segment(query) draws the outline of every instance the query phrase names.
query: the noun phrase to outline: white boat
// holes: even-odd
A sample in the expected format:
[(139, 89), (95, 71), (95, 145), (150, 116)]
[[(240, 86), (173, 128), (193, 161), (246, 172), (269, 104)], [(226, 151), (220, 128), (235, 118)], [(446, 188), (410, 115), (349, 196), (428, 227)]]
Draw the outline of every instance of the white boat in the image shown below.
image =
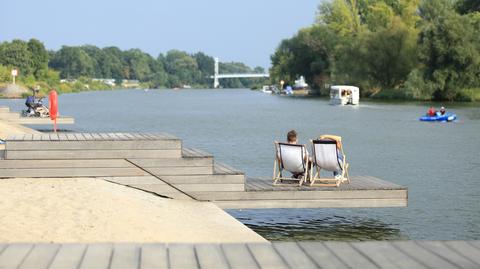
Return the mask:
[(262, 88), (262, 92), (264, 93), (273, 94), (274, 92), (272, 88), (272, 86), (266, 85), (265, 84)]
[(359, 103), (359, 88), (354, 86), (340, 85), (335, 85), (330, 87), (330, 104), (335, 105), (358, 105)]
[(299, 76), (301, 77), (297, 80), (295, 80), (295, 83), (292, 90), (286, 94), (290, 94), (300, 96), (305, 96), (310, 94), (311, 93), (309, 85), (305, 82), (305, 78), (303, 76)]

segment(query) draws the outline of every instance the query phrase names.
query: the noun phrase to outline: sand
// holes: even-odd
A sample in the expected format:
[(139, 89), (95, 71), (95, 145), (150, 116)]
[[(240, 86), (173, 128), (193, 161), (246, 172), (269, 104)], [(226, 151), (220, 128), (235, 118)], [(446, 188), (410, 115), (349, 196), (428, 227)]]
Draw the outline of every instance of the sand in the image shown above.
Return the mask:
[(43, 179), (15, 178), (17, 179), (0, 179), (0, 242), (48, 242), (61, 243), (80, 242), (84, 243), (103, 242), (122, 242), (207, 243), (251, 242), (266, 242), (266, 240), (210, 202), (182, 201), (162, 198), (139, 190), (93, 178)]

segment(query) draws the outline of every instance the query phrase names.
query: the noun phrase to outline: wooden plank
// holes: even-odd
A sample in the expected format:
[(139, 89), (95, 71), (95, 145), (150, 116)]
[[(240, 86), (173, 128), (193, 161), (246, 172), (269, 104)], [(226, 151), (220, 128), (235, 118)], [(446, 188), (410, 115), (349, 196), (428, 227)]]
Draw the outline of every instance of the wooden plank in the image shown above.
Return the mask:
[(402, 241), (398, 242), (393, 242), (392, 244), (413, 259), (414, 259), (421, 263), (425, 266), (431, 268), (458, 268), (453, 264), (418, 245), (412, 241)]
[(127, 138), (123, 133), (114, 133), (118, 140), (122, 141), (123, 140), (128, 140), (128, 136)]
[(173, 184), (176, 188), (180, 189), (185, 192), (235, 192), (244, 191), (244, 184)]
[(36, 244), (18, 268), (21, 269), (47, 269), (53, 260), (59, 248), (59, 245), (51, 244)]
[(170, 197), (174, 199), (188, 200), (192, 200), (192, 198), (176, 189), (168, 185), (164, 184), (130, 184), (132, 185), (127, 185), (133, 187), (150, 192), (151, 192), (164, 196)]
[(140, 262), (140, 248), (138, 245), (130, 244), (115, 244), (114, 246), (111, 263), (109, 269), (138, 269)]
[(231, 268), (232, 269), (242, 269), (246, 268), (253, 269), (259, 268), (257, 264), (249, 250), (245, 244), (222, 244), (221, 247), (226, 258)]
[(417, 241), (417, 244), (426, 249), (447, 260), (451, 263), (461, 268), (478, 268), (478, 265), (454, 251), (442, 242), (436, 241), (431, 241), (427, 242)]
[(6, 249), (4, 249), (2, 253), (0, 255), (0, 268), (5, 269), (11, 269), (18, 268), (18, 267), (30, 252), (33, 248), (33, 245), (29, 244), (9, 244)]
[(156, 175), (160, 176), (169, 175), (211, 175), (213, 174), (213, 170), (211, 166), (170, 166), (168, 167), (157, 167), (149, 168), (141, 167), (143, 168), (149, 172)]
[(373, 268), (377, 269), (378, 267), (370, 260), (359, 252), (348, 243), (332, 242), (325, 242), (325, 246), (351, 268), (360, 268), (364, 269)]
[(113, 141), (112, 137), (107, 134), (109, 133), (99, 133), (99, 134), (103, 139), (105, 141)]
[(382, 185), (374, 184), (371, 182), (367, 184), (363, 184), (369, 179), (354, 177), (352, 179), (352, 183), (348, 184), (342, 184), (338, 187), (312, 187), (308, 185), (299, 186), (295, 184), (272, 185), (272, 180), (269, 178), (248, 178), (246, 184), (248, 190), (250, 184), (255, 183), (259, 183), (266, 188), (252, 189), (252, 191), (257, 190), (261, 191), (274, 190), (278, 191), (301, 190), (322, 190), (326, 191), (331, 190), (380, 190), (405, 190), (408, 188), (401, 186), (392, 183), (387, 185)]
[(4, 160), (0, 161), (0, 170), (7, 168), (13, 169), (14, 168), (77, 168), (75, 167), (82, 168), (108, 168), (106, 167), (115, 168), (135, 168), (135, 166), (123, 159), (107, 159), (95, 160), (90, 159), (86, 160)]
[(77, 269), (85, 253), (86, 249), (86, 245), (82, 244), (63, 244), (60, 248), (52, 263), (48, 269)]
[(108, 269), (109, 267), (113, 249), (111, 244), (92, 244), (88, 246), (80, 265), (77, 269)]
[(180, 150), (61, 150), (39, 151), (33, 151), (25, 150), (23, 151), (7, 151), (7, 159), (21, 159), (25, 160), (46, 159), (92, 159), (135, 158), (180, 158)]
[(98, 141), (99, 141), (103, 140), (103, 136), (102, 138), (98, 133), (90, 133), (91, 137), (92, 135), (93, 140)]
[(91, 141), (94, 140), (93, 136), (89, 133), (83, 133), (83, 135), (87, 141)]
[(349, 269), (340, 259), (338, 259), (336, 255), (327, 248), (326, 248), (324, 244), (320, 242), (299, 242), (299, 245), (306, 254), (314, 261), (318, 264), (320, 268), (327, 269)]
[(200, 244), (195, 246), (196, 255), (197, 257), (200, 268), (205, 269), (221, 269), (223, 268), (228, 269), (229, 266), (223, 253), (221, 249), (218, 245), (208, 244)]
[(387, 207), (406, 207), (407, 203), (405, 199), (350, 199), (346, 200), (332, 199), (304, 200), (257, 200), (241, 201), (237, 200), (231, 201), (217, 201), (213, 199), (201, 199), (198, 197), (198, 193), (188, 193), (197, 200), (206, 201), (211, 201), (221, 208), (226, 209), (236, 209), (277, 208), (364, 208)]
[(135, 177), (102, 177), (101, 179), (108, 181), (113, 182), (124, 185), (136, 185), (151, 184), (155, 184), (166, 185), (166, 183), (159, 179), (155, 177), (151, 176), (139, 176)]
[(480, 250), (476, 248), (464, 241), (448, 241), (444, 243), (458, 253), (467, 258), (471, 261), (475, 263), (480, 269)]
[(125, 141), (121, 140), (111, 141), (99, 141), (95, 140), (83, 141), (66, 141), (59, 135), (60, 141), (15, 141), (9, 142), (9, 150), (35, 150), (39, 151), (52, 150), (99, 150), (103, 149), (105, 150), (122, 149), (120, 150), (128, 149), (137, 150), (141, 149), (148, 150), (180, 150), (181, 145), (179, 141), (172, 140), (144, 141), (137, 141), (133, 140)]
[[(22, 117), (16, 116), (15, 119), (8, 120), (11, 122), (24, 125), (24, 124), (33, 125), (37, 124), (44, 125), (51, 125), (53, 122), (49, 119), (51, 118), (44, 118), (26, 117)], [(57, 118), (57, 125), (66, 124), (74, 124), (75, 122), (74, 118), (70, 117), (61, 117)]]
[[(212, 198), (217, 201), (228, 200), (304, 200), (327, 199), (402, 199), (406, 200), (407, 198), (406, 191), (402, 190), (373, 190), (369, 191), (361, 190), (353, 190), (351, 191), (284, 191), (252, 192), (248, 191), (234, 192), (200, 193), (195, 195), (201, 199)], [(170, 177), (163, 177), (161, 178), (176, 185), (175, 181), (170, 180)]]
[(50, 136), (50, 140), (53, 141), (58, 141), (59, 139), (59, 137), (57, 133), (50, 133), (49, 136)]
[(150, 244), (146, 245), (143, 245), (141, 249), (141, 256), (140, 269), (168, 269), (168, 264), (167, 249), (164, 244)]
[(116, 176), (145, 176), (149, 174), (140, 169), (136, 168), (49, 168), (41, 169), (36, 168), (32, 169), (0, 169), (0, 178), (25, 177), (37, 178), (48, 177), (96, 177), (103, 176), (101, 177)]
[(59, 140), (62, 141), (68, 141), (68, 138), (65, 133), (58, 133)]
[(236, 183), (243, 184), (245, 179), (244, 175), (230, 175), (214, 174), (212, 175), (163, 175), (160, 177), (164, 180), (173, 184), (203, 184), (201, 183), (210, 184), (224, 184), (222, 183), (230, 184), (234, 184)]
[(389, 242), (383, 242), (373, 241), (371, 242), (364, 242), (352, 243), (351, 245), (367, 257), (372, 260), (378, 265), (382, 268), (396, 268), (400, 269), (404, 268), (407, 269), (416, 268), (421, 269), (423, 268), (428, 269), (428, 268), (411, 258), (396, 248)]
[(86, 138), (82, 135), (84, 134), (78, 133), (74, 133), (76, 134), (72, 134), (76, 137), (77, 141), (86, 141)]
[(147, 159), (139, 159), (135, 158), (127, 159), (130, 161), (141, 167), (145, 168), (160, 167), (171, 167), (180, 166), (178, 167), (187, 166), (206, 166), (213, 167), (213, 158), (208, 157), (208, 158), (201, 157), (199, 158), (169, 158)]
[(295, 242), (283, 242), (278, 244), (274, 243), (273, 246), (277, 251), (284, 259), (290, 268), (303, 268), (307, 269), (309, 268), (316, 269), (317, 266), (303, 251)]
[(168, 255), (169, 253), (170, 268), (175, 269), (182, 269), (199, 268), (193, 245), (179, 244), (169, 244), (169, 250)]
[(72, 133), (68, 133), (66, 134), (69, 141), (77, 141), (77, 140), (76, 136)]
[(249, 244), (247, 245), (250, 251), (254, 257), (260, 268), (265, 269), (280, 269), (285, 268), (285, 269), (289, 268), (288, 266), (279, 254), (275, 250), (270, 244), (263, 244), (260, 243), (256, 244)]

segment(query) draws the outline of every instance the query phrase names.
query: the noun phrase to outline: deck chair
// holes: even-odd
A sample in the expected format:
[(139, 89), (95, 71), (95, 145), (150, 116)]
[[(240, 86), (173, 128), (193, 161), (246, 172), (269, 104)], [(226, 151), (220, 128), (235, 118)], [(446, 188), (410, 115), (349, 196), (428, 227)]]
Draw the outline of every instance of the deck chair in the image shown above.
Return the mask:
[[(338, 187), (342, 183), (346, 181), (350, 183), (348, 172), (348, 167), (349, 165), (346, 161), (346, 157), (343, 151), (343, 147), (338, 147), (343, 155), (343, 161), (338, 160), (337, 141), (329, 138), (321, 138), (323, 139), (311, 140), (312, 144), (313, 158), (312, 162), (315, 169), (312, 168), (310, 175), (310, 185), (329, 186), (334, 186)], [(341, 179), (329, 178), (320, 178), (320, 172), (322, 169), (330, 172), (337, 171), (341, 171)], [(318, 180), (319, 184), (315, 184)]]
[[(273, 185), (276, 185), (278, 181), (298, 181), (300, 187), (304, 181), (306, 181), (309, 171), (306, 160), (308, 159), (307, 153), (305, 145), (301, 145), (284, 143), (280, 143), (275, 141), (275, 158), (273, 176)], [(284, 171), (287, 171), (293, 174), (304, 174), (299, 178), (288, 178), (283, 175)]]

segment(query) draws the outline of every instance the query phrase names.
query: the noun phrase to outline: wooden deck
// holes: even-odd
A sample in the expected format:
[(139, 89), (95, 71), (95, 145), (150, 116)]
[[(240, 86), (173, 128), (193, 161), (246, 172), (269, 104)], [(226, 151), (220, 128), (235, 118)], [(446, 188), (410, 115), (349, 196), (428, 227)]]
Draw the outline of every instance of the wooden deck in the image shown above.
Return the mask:
[[(5, 120), (10, 122), (19, 124), (36, 125), (50, 125), (54, 123), (48, 118), (25, 117), (21, 117), (21, 113), (15, 112), (11, 112), (9, 108), (10, 107), (0, 107), (0, 120)], [(74, 124), (74, 118), (72, 117), (61, 116), (57, 118), (57, 124), (61, 125), (68, 124)]]
[(31, 177), (35, 178), (76, 177), (95, 177), (170, 198), (204, 201), (211, 201), (223, 208), (310, 208), (333, 207), (402, 207), (407, 206), (408, 195), (407, 188), (372, 177), (352, 177), (351, 184), (343, 184), (339, 187), (317, 187), (289, 185), (285, 186), (273, 186), (270, 179), (254, 178), (246, 179), (243, 172), (215, 161), (212, 155), (197, 149), (183, 147), (181, 140), (171, 135), (162, 133), (45, 133), (38, 135), (27, 134), (9, 137), (6, 141), (4, 160), (0, 160), (0, 178)]
[(276, 269), (289, 268), (321, 268), (325, 269), (334, 268), (340, 269), (357, 268), (367, 269), (372, 268), (402, 268), (409, 269), (416, 268), (437, 269), (480, 268), (480, 241), (409, 241), (373, 242), (283, 242), (247, 244), (85, 244), (0, 244), (0, 268), (7, 269), (53, 269), (68, 268), (91, 269), (138, 269), (163, 268), (167, 269), (206, 268), (242, 268), (272, 268)]

